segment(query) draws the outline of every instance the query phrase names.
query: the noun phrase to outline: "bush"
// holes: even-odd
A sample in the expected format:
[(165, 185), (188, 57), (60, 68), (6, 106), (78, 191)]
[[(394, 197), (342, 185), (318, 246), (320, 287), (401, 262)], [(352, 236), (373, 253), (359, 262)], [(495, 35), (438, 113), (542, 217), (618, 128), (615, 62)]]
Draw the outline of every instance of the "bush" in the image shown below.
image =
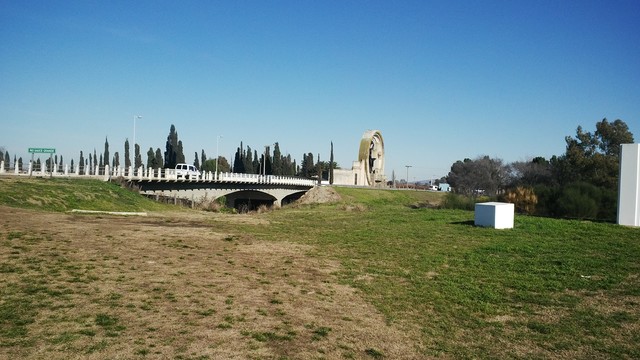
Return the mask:
[(528, 188), (522, 187), (518, 187), (508, 191), (502, 200), (506, 202), (513, 203), (517, 212), (527, 214), (533, 214), (536, 209), (536, 204), (538, 203), (538, 199), (532, 188)]
[(585, 219), (596, 219), (598, 214), (600, 198), (598, 192), (586, 186), (580, 185), (573, 185), (565, 188), (557, 202), (557, 208), (558, 214), (562, 217)]
[(481, 202), (486, 202), (491, 200), (491, 198), (487, 196), (469, 197), (462, 195), (451, 193), (447, 193), (446, 197), (440, 206), (440, 208), (447, 209), (454, 209), (467, 210), (471, 211), (475, 210), (475, 204)]
[(550, 216), (564, 218), (572, 218), (611, 221), (615, 221), (617, 212), (617, 192), (613, 189), (598, 187), (588, 183), (580, 182), (576, 182), (563, 187), (538, 186), (534, 190), (538, 198), (538, 202), (535, 213), (541, 216)]

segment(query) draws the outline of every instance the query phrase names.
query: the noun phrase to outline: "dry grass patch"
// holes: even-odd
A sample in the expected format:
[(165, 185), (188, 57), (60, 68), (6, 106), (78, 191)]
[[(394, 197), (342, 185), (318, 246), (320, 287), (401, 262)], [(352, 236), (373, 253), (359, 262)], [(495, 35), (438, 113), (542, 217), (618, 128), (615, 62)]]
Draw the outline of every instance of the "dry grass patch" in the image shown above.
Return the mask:
[(239, 215), (183, 212), (170, 213), (142, 218), (132, 218), (44, 213), (0, 207), (3, 224), (0, 230), (0, 338), (0, 358), (94, 359), (151, 357), (155, 358), (268, 359), (291, 358), (373, 358), (379, 355), (389, 358), (413, 358), (417, 356), (411, 338), (401, 331), (386, 324), (382, 316), (352, 288), (338, 283), (334, 275), (341, 265), (314, 254), (312, 247), (283, 242), (274, 243), (233, 233), (227, 229), (247, 223), (260, 224), (266, 220)]

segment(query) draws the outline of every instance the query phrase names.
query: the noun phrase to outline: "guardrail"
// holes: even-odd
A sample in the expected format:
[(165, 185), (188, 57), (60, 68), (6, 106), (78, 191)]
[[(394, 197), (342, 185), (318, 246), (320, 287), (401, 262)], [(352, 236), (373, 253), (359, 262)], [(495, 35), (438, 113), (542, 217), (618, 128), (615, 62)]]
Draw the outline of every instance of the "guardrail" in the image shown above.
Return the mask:
[(286, 176), (234, 173), (228, 172), (224, 173), (206, 172), (196, 176), (180, 176), (176, 175), (175, 169), (157, 169), (140, 167), (135, 170), (132, 166), (127, 169), (120, 167), (112, 168), (108, 166), (99, 167), (77, 166), (70, 171), (68, 164), (61, 168), (54, 164), (53, 169), (48, 168), (42, 169), (37, 168), (30, 163), (27, 169), (23, 170), (18, 167), (5, 167), (4, 160), (0, 164), (0, 175), (32, 176), (45, 177), (71, 177), (99, 179), (106, 181), (114, 177), (121, 177), (129, 180), (146, 181), (212, 182), (225, 183), (240, 183), (307, 186), (311, 187), (317, 185), (317, 180), (305, 178)]

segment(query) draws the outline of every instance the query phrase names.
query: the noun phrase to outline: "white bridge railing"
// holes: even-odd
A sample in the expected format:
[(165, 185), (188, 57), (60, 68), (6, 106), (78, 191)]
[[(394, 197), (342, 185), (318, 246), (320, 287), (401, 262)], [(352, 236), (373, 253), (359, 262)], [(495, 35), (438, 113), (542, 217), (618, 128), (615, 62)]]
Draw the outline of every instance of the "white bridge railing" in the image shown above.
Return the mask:
[(29, 164), (27, 169), (23, 170), (17, 167), (11, 168), (5, 167), (4, 160), (0, 164), (0, 175), (34, 176), (43, 177), (71, 177), (100, 179), (106, 181), (114, 177), (121, 177), (130, 180), (144, 181), (203, 182), (236, 183), (264, 184), (306, 186), (313, 186), (317, 184), (316, 180), (305, 178), (286, 176), (252, 174), (236, 173), (224, 173), (206, 172), (196, 176), (180, 176), (176, 175), (175, 169), (157, 169), (140, 167), (135, 170), (132, 166), (127, 169), (122, 167), (112, 168), (108, 166), (100, 167), (83, 167), (77, 166), (70, 170), (68, 164), (61, 168), (54, 164), (53, 169), (38, 169)]

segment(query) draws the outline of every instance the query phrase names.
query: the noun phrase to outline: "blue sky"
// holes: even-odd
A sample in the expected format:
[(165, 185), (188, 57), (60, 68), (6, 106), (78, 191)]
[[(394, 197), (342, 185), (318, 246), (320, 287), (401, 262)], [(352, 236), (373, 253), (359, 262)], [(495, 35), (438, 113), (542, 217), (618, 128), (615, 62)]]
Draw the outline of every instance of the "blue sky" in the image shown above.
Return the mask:
[(577, 125), (594, 132), (596, 121), (622, 119), (640, 140), (640, 1), (426, 1), (15, 1), (0, 0), (0, 147), (28, 160), (28, 147), (53, 147), (68, 161), (83, 152), (103, 151), (105, 137), (109, 137), (110, 153), (123, 152), (125, 139), (133, 140), (133, 115), (144, 116), (136, 122), (136, 142), (142, 146), (144, 162), (148, 147), (163, 149), (171, 124), (175, 125), (189, 162), (204, 149), (210, 158), (216, 155), (216, 137), (221, 135), (220, 154), (229, 158), (242, 141), (256, 150), (278, 141), (282, 150), (300, 161), (304, 152), (328, 160), (331, 140), (338, 165), (349, 168), (357, 156), (359, 140), (366, 129), (380, 129), (385, 141), (387, 176), (407, 177), (405, 165), (411, 165), (409, 181), (445, 176), (454, 161), (486, 154), (509, 162), (563, 154), (566, 135), (574, 135)]

